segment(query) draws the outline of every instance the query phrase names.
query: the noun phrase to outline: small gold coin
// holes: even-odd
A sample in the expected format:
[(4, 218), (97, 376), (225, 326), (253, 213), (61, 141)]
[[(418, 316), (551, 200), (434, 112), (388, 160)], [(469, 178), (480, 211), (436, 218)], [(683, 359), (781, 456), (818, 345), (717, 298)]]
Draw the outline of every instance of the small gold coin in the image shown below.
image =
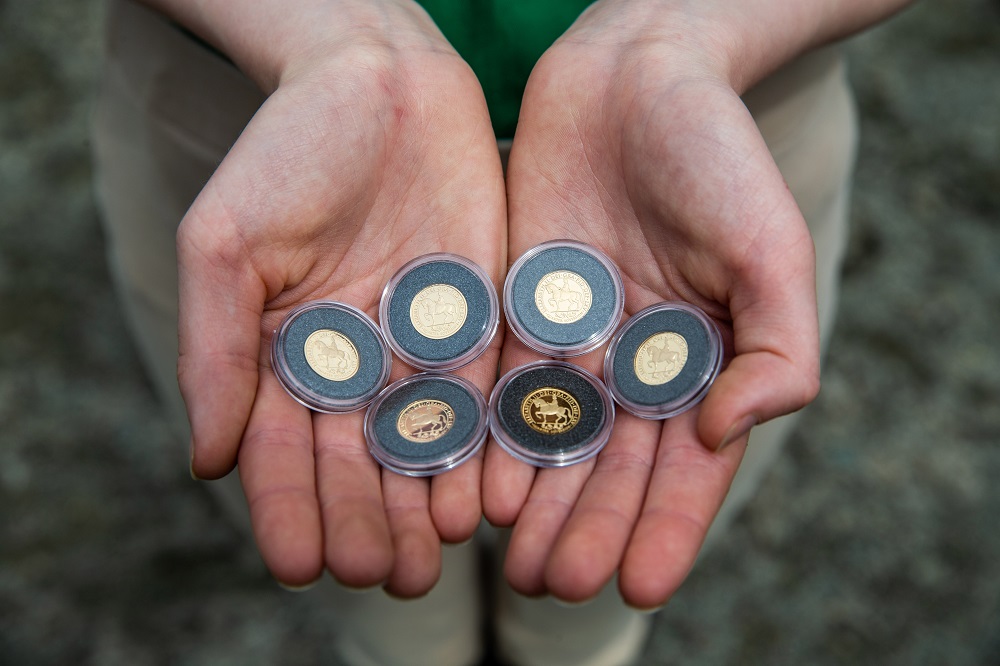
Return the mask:
[(555, 323), (568, 324), (580, 320), (589, 312), (592, 302), (592, 291), (586, 279), (571, 271), (561, 270), (545, 274), (537, 285), (535, 292), (535, 302), (541, 314), (547, 319)]
[(320, 329), (309, 335), (304, 344), (304, 353), (309, 366), (320, 376), (332, 381), (344, 381), (354, 376), (360, 367), (359, 354), (351, 341), (345, 336), (339, 332), (327, 329)]
[(397, 431), (406, 440), (417, 443), (434, 441), (446, 434), (454, 425), (455, 413), (451, 406), (441, 401), (428, 399), (414, 402), (403, 409), (397, 420)]
[(634, 368), (636, 376), (645, 384), (653, 386), (664, 384), (676, 378), (685, 366), (688, 356), (688, 345), (684, 337), (674, 332), (661, 332), (650, 337), (639, 346), (634, 359)]
[(457, 332), (466, 321), (468, 310), (467, 302), (462, 292), (450, 285), (442, 284), (433, 284), (423, 289), (413, 298), (410, 308), (410, 316), (411, 322), (416, 331), (425, 337), (437, 340), (449, 337)]
[(544, 434), (561, 434), (571, 429), (580, 421), (580, 406), (576, 399), (569, 393), (558, 388), (546, 387), (531, 392), (522, 403), (521, 412), (523, 420), (533, 429)]

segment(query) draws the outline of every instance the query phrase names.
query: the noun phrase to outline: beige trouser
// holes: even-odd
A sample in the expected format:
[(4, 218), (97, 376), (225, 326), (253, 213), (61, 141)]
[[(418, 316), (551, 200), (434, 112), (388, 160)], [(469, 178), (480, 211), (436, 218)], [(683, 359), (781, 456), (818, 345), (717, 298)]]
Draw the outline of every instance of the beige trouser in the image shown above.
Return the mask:
[[(176, 382), (177, 270), (174, 241), (178, 222), (264, 98), (259, 91), (228, 63), (148, 11), (123, 0), (111, 0), (109, 11), (106, 64), (94, 122), (94, 145), (99, 199), (103, 209), (111, 265), (138, 348), (178, 431), (178, 464), (186, 464), (187, 420)], [(845, 242), (848, 187), (857, 127), (839, 53), (829, 50), (808, 56), (758, 86), (745, 98), (810, 226), (818, 251), (818, 282), (821, 323), (824, 339), (832, 326), (839, 264)], [(348, 664), (413, 664), (443, 666), (474, 663), (480, 653), (481, 595), (475, 545), (445, 548), (442, 580), (426, 598), (404, 602), (391, 599), (379, 591), (350, 592), (326, 583), (311, 594), (328, 595), (341, 616), (334, 639), (339, 656)], [(579, 666), (629, 663), (641, 649), (650, 619), (624, 607), (612, 585), (594, 602), (569, 608), (549, 600), (526, 600), (498, 581), (491, 614), (499, 648), (512, 663)], [(791, 429), (792, 419), (786, 418), (756, 428), (745, 460), (709, 538), (715, 540), (751, 495)], [(249, 532), (247, 512), (236, 474), (209, 484), (237, 522)], [(504, 541), (493, 532), (485, 540)]]

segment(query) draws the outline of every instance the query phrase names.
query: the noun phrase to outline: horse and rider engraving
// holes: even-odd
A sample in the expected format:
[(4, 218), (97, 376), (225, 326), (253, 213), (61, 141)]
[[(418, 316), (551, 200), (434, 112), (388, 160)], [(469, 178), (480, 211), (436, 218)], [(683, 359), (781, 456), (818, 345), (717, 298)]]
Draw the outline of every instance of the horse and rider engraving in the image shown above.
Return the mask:
[(565, 432), (575, 427), (580, 419), (580, 408), (579, 404), (572, 394), (557, 388), (545, 387), (534, 391), (525, 396), (521, 406), (521, 413), (525, 423), (535, 430), (547, 434), (557, 434)]
[(322, 338), (316, 338), (316, 355), (323, 360), (326, 367), (332, 371), (343, 371), (349, 368), (351, 364), (349, 360), (346, 352), (338, 347), (335, 336), (328, 336), (329, 342)]
[(541, 285), (546, 292), (544, 302), (549, 312), (574, 312), (585, 308), (583, 291), (571, 279), (560, 277)]
[(665, 383), (677, 377), (683, 369), (687, 360), (687, 344), (683, 337), (673, 332), (663, 332), (655, 335), (645, 341), (635, 359), (635, 371), (640, 380), (651, 385), (657, 385)]
[(456, 333), (465, 323), (467, 311), (467, 304), (461, 291), (449, 285), (432, 285), (420, 291), (412, 301), (410, 314), (411, 322), (416, 330), (423, 335), (432, 339), (442, 339)]
[(323, 378), (333, 381), (345, 381), (355, 375), (359, 368), (359, 360), (357, 351), (349, 339), (339, 332), (326, 329), (321, 329), (312, 333), (305, 341), (304, 348), (306, 359), (310, 367)]
[(419, 305), (423, 311), (423, 319), (428, 326), (442, 326), (454, 323), (459, 315), (457, 304), (454, 298), (449, 294), (440, 290), (435, 290), (424, 293)]
[(586, 280), (572, 271), (560, 270), (547, 274), (537, 283), (534, 296), (536, 306), (543, 316), (553, 322), (566, 324), (578, 321), (590, 311), (592, 300), (592, 293)]
[(647, 346), (646, 351), (648, 356), (647, 363), (651, 373), (655, 375), (668, 374), (673, 371), (681, 357), (680, 352), (669, 348), (668, 341), (664, 338), (662, 347), (651, 343)]
[[(560, 405), (556, 396), (539, 396), (532, 399), (533, 413), (537, 422), (544, 428), (549, 429), (560, 429), (571, 422), (571, 413), (570, 408)], [(550, 417), (554, 417), (553, 421), (549, 421)]]

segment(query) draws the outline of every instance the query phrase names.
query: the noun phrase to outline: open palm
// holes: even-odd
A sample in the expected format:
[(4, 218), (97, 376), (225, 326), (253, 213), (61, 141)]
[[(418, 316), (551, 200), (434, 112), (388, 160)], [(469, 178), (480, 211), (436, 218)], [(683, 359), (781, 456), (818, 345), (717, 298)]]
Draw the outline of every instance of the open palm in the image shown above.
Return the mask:
[[(501, 168), (481, 90), (470, 70), (441, 38), (429, 48), (405, 53), (373, 42), (335, 48), (283, 80), (251, 122), (183, 220), (178, 236), (181, 283), (180, 382), (193, 428), (193, 472), (206, 479), (225, 475), (237, 461), (260, 551), (276, 578), (292, 586), (317, 578), (325, 566), (342, 582), (359, 587), (380, 584), (399, 596), (424, 594), (435, 583), (440, 567), (440, 542), (469, 539), (480, 519), (480, 459), (428, 481), (384, 473), (369, 456), (362, 432), (362, 412), (343, 415), (313, 414), (284, 393), (269, 366), (270, 336), (284, 315), (298, 304), (318, 299), (340, 300), (375, 315), (382, 288), (396, 270), (413, 257), (436, 251), (454, 252), (481, 264), (494, 281), (501, 279), (506, 247), (505, 206)], [(480, 359), (461, 371), (487, 393), (494, 382), (500, 336)], [(397, 362), (391, 380), (413, 372)]]
[[(746, 108), (725, 79), (665, 44), (622, 45), (591, 40), (583, 23), (550, 49), (535, 68), (526, 92), (508, 170), (509, 246), (511, 260), (537, 243), (557, 238), (579, 239), (605, 251), (620, 267), (626, 290), (626, 316), (662, 300), (682, 300), (700, 306), (720, 324), (726, 341), (728, 365), (700, 407), (665, 422), (645, 421), (619, 410), (610, 443), (596, 460), (569, 468), (534, 471), (493, 445), (487, 453), (483, 492), (485, 514), (494, 524), (514, 525), (504, 573), (515, 589), (528, 594), (549, 593), (572, 602), (590, 598), (618, 572), (623, 599), (638, 607), (655, 607), (665, 602), (687, 574), (738, 467), (751, 425), (797, 409), (812, 399), (818, 389), (818, 350), (812, 242), (803, 220)], [(509, 335), (501, 359), (502, 371), (538, 357)], [(599, 375), (603, 349), (574, 360)]]

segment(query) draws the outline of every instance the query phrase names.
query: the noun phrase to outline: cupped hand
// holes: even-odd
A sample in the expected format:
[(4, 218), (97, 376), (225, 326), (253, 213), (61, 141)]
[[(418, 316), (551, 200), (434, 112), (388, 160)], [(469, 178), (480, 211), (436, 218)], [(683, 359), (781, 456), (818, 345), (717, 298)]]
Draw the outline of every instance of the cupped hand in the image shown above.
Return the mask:
[[(487, 453), (483, 484), (484, 511), (491, 523), (514, 526), (505, 565), (507, 579), (517, 591), (579, 601), (592, 597), (617, 574), (624, 601), (638, 607), (656, 607), (666, 602), (688, 573), (741, 460), (751, 426), (802, 407), (818, 392), (818, 336), (814, 281), (814, 250), (806, 225), (754, 123), (735, 90), (732, 64), (710, 39), (721, 36), (681, 16), (630, 16), (626, 7), (598, 3), (537, 64), (527, 88), (508, 168), (509, 250), (511, 261), (537, 243), (558, 238), (580, 239), (606, 252), (619, 265), (626, 288), (626, 316), (661, 300), (682, 300), (702, 307), (724, 331), (728, 363), (704, 401), (697, 408), (665, 422), (641, 420), (619, 408), (609, 444), (596, 460), (569, 468), (534, 470), (492, 445)], [(501, 356), (502, 371), (537, 358), (510, 334)], [(604, 349), (573, 360), (600, 375)]]
[[(317, 578), (326, 566), (339, 581), (352, 586), (384, 585), (394, 595), (415, 596), (430, 590), (440, 570), (440, 543), (469, 539), (480, 520), (480, 458), (428, 481), (383, 472), (368, 454), (362, 431), (363, 411), (344, 415), (313, 414), (282, 391), (269, 364), (271, 335), (284, 315), (298, 304), (319, 299), (341, 300), (375, 317), (382, 289), (394, 272), (410, 259), (434, 251), (453, 252), (478, 262), (496, 283), (506, 262), (505, 202), (501, 167), (483, 96), (475, 77), (420, 10), (397, 3), (374, 13), (378, 26), (334, 39), (309, 41), (309, 35), (337, 32), (322, 23), (333, 19), (318, 12), (308, 15), (316, 30), (303, 26), (302, 45), (284, 45), (279, 70), (260, 76), (265, 85), (272, 73), (276, 87), (185, 216), (178, 235), (181, 286), (179, 380), (192, 424), (192, 471), (202, 478), (219, 478), (238, 464), (259, 549), (275, 577), (293, 587)], [(501, 335), (479, 360), (459, 371), (487, 394), (494, 382)], [(391, 381), (414, 372), (396, 360)], [(405, 39), (389, 33), (384, 24), (405, 24)], [(247, 54), (236, 62), (256, 64)]]

